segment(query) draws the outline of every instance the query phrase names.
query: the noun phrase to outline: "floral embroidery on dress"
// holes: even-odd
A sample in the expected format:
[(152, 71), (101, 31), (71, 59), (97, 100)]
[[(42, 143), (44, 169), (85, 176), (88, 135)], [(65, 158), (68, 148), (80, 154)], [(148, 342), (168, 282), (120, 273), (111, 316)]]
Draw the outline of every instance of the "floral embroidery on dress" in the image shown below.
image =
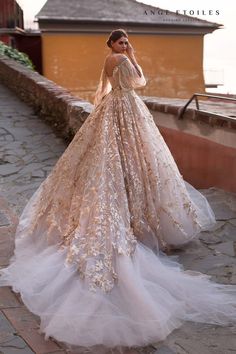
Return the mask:
[[(44, 233), (49, 244), (57, 244), (68, 251), (66, 265), (77, 264), (79, 276), (85, 280), (92, 291), (99, 289), (105, 292), (111, 291), (117, 281), (115, 254), (132, 256), (136, 248), (137, 241), (150, 242), (153, 247), (164, 249), (167, 244), (181, 244), (186, 242), (201, 229), (195, 208), (188, 194), (182, 177), (149, 111), (134, 89), (143, 87), (146, 83), (140, 66), (141, 78), (128, 58), (114, 69), (112, 78), (107, 77), (103, 69), (96, 97), (96, 106), (42, 185), (34, 207), (34, 217), (26, 234), (31, 236), (38, 225), (45, 225)], [(19, 227), (24, 228), (23, 222)]]

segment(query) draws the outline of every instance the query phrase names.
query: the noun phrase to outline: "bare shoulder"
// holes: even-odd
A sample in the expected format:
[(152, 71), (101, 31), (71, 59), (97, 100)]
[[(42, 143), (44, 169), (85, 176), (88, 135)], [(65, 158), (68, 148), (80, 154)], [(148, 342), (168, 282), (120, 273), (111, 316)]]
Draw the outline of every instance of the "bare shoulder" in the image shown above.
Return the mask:
[(105, 70), (108, 76), (112, 76), (113, 70), (115, 67), (116, 66), (120, 64), (121, 62), (127, 58), (127, 56), (123, 54), (121, 54), (117, 53), (119, 54), (115, 54), (109, 55), (107, 56), (105, 62)]
[(116, 61), (113, 55), (110, 55), (106, 57), (105, 62), (105, 67), (107, 68), (114, 67), (112, 66), (116, 65)]
[(126, 58), (127, 60), (127, 56), (123, 54), (117, 54), (115, 55), (116, 57), (116, 63), (117, 65), (124, 61)]
[(127, 56), (123, 54), (118, 54), (120, 53), (116, 54), (109, 55), (106, 57), (106, 61), (105, 61), (107, 65), (111, 64), (111, 65), (113, 64), (115, 64), (113, 65), (118, 64), (123, 61), (123, 60), (127, 58)]

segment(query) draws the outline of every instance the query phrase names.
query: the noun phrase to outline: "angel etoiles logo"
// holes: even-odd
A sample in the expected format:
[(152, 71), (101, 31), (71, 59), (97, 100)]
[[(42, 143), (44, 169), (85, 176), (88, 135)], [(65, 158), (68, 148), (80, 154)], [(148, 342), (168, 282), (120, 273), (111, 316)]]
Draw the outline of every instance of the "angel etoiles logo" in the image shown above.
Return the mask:
[(199, 9), (195, 10), (191, 9), (185, 9), (179, 10), (181, 9), (176, 9), (175, 11), (171, 11), (159, 9), (153, 10), (152, 8), (151, 10), (147, 9), (149, 10), (144, 10), (144, 14), (146, 15), (155, 16), (155, 15), (162, 16), (166, 16), (175, 14), (178, 15), (198, 16), (203, 16), (220, 15), (220, 10), (216, 9), (217, 10), (207, 9)]

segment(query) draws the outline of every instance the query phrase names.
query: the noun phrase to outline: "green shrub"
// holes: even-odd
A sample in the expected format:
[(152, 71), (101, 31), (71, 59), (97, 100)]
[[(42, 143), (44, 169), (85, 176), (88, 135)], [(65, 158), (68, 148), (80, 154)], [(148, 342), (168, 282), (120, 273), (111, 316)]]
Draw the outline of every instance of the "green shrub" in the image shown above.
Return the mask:
[(0, 42), (0, 54), (2, 54), (11, 58), (33, 70), (34, 70), (34, 66), (32, 62), (29, 58), (27, 54), (20, 52), (16, 49), (12, 48), (13, 47), (8, 46), (1, 41)]

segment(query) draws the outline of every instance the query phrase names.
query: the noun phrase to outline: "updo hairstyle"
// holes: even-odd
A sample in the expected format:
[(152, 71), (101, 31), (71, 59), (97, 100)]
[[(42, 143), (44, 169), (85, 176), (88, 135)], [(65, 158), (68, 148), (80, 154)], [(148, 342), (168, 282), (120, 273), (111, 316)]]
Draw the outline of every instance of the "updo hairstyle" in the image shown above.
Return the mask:
[(106, 42), (107, 46), (111, 48), (111, 41), (115, 42), (119, 39), (124, 36), (124, 37), (128, 38), (128, 35), (124, 29), (115, 29), (117, 30), (113, 30), (110, 34), (108, 40)]

